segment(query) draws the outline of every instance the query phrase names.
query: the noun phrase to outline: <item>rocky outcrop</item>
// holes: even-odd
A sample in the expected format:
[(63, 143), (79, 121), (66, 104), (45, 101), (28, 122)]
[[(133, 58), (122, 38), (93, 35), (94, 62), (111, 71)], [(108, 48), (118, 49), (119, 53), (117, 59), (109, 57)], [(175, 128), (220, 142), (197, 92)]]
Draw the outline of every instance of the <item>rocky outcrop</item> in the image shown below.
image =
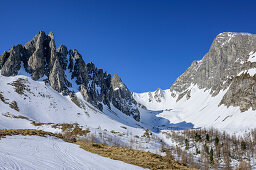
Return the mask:
[(140, 118), (139, 116), (139, 112), (137, 107), (137, 103), (133, 98), (131, 93), (129, 90), (121, 80), (121, 78), (115, 73), (112, 79), (111, 78), (111, 83), (113, 92), (112, 97), (112, 101), (113, 105), (124, 113), (128, 115), (133, 115), (134, 119), (135, 118), (138, 122)]
[(163, 97), (164, 99), (164, 94), (162, 89), (159, 88), (155, 91), (154, 96), (154, 97), (157, 102), (161, 102), (162, 100)]
[(65, 76), (64, 69), (62, 67), (58, 58), (56, 58), (53, 66), (49, 75), (49, 82), (53, 89), (54, 89), (59, 92), (63, 92), (62, 91), (67, 89), (67, 87), (71, 87), (71, 83), (67, 80)]
[(45, 33), (41, 31), (30, 41), (26, 44), (24, 46), (25, 51), (25, 55), (26, 59), (28, 59), (26, 66), (27, 66), (26, 69), (28, 72), (32, 74), (32, 79), (37, 80), (45, 75), (45, 62), (46, 50), (45, 45), (46, 37)]
[(19, 45), (12, 47), (8, 52), (4, 52), (4, 54), (0, 56), (0, 62), (1, 74), (5, 76), (12, 76), (17, 75), (20, 68), (21, 59), (22, 55), (22, 49), (23, 49), (21, 45)]
[[(85, 100), (89, 102), (102, 111), (104, 105), (111, 109), (111, 104), (124, 113), (128, 115), (132, 115), (138, 121), (140, 117), (136, 103), (127, 87), (122, 83), (120, 78), (116, 75), (111, 79), (111, 75), (103, 71), (103, 69), (99, 69), (91, 62), (86, 64), (83, 59), (83, 58), (76, 49), (68, 51), (67, 46), (61, 45), (56, 50), (55, 38), (53, 33), (51, 32), (47, 35), (41, 30), (34, 38), (23, 46), (21, 45), (15, 46), (7, 52), (5, 51), (0, 57), (0, 64), (1, 74), (5, 76), (12, 76), (17, 75), (22, 63), (26, 71), (31, 74), (31, 79), (37, 80), (44, 77), (44, 81), (49, 83), (52, 88), (63, 94), (69, 94), (73, 95), (75, 91), (79, 90), (83, 96)], [(69, 79), (67, 74), (71, 75)], [(77, 89), (71, 85), (78, 87)]]
[(245, 33), (234, 33), (226, 32), (218, 35), (213, 42), (208, 53), (205, 55), (201, 61), (194, 61), (191, 66), (187, 69), (185, 73), (180, 76), (170, 88), (173, 96), (179, 95), (176, 99), (180, 99), (185, 95), (189, 100), (190, 96), (189, 86), (193, 84), (197, 85), (201, 89), (210, 89), (212, 96), (216, 95), (222, 90), (228, 89), (220, 104), (223, 104), (227, 106), (239, 106), (242, 112), (243, 111), (247, 110), (251, 107), (255, 109), (256, 107), (255, 100), (254, 85), (252, 85), (254, 81), (252, 77), (241, 76), (237, 76), (240, 71), (248, 69), (255, 67), (249, 64), (248, 65), (249, 52), (256, 50), (256, 35)]

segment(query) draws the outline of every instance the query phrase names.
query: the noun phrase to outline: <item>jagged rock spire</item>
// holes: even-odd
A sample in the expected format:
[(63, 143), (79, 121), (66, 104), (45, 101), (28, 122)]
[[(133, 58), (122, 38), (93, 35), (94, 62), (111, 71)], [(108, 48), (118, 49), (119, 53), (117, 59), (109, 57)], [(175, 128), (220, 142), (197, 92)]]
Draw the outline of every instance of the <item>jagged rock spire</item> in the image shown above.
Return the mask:
[(4, 54), (0, 56), (0, 62), (1, 74), (5, 76), (13, 76), (18, 74), (18, 71), (20, 68), (21, 59), (22, 45), (19, 45), (12, 47), (8, 52), (4, 52)]
[(119, 74), (115, 73), (111, 80), (111, 83), (114, 91), (115, 90), (122, 88), (127, 88), (123, 83), (121, 79), (118, 75)]
[(33, 39), (24, 46), (26, 52), (24, 53), (27, 54), (28, 61), (27, 65), (28, 65), (27, 69), (32, 75), (32, 79), (37, 80), (42, 77), (43, 77), (44, 73), (45, 59), (44, 60), (45, 55), (44, 50), (46, 36), (45, 33), (46, 32), (40, 31)]
[[(103, 71), (103, 69), (99, 69), (91, 62), (87, 64), (84, 61), (82, 56), (76, 49), (68, 51), (67, 46), (62, 45), (56, 50), (54, 35), (51, 31), (47, 36), (44, 31), (40, 31), (34, 38), (22, 47), (22, 45), (14, 46), (12, 49), (0, 56), (0, 67), (2, 75), (9, 76), (17, 75), (22, 61), (26, 71), (31, 74), (31, 79), (37, 80), (45, 76), (52, 88), (59, 92), (63, 92), (67, 95), (74, 90), (79, 90), (86, 100), (102, 111), (103, 109), (103, 105), (105, 105), (111, 109), (111, 103), (118, 109), (128, 115), (132, 115), (137, 121), (140, 118), (136, 103), (127, 87), (123, 83), (116, 73), (111, 80), (111, 75)], [(72, 84), (67, 79), (66, 70), (71, 74), (70, 78), (74, 85), (79, 86), (79, 89), (72, 89)], [(119, 88), (118, 91), (114, 89)]]
[(133, 99), (132, 94), (126, 86), (122, 81), (120, 77), (119, 77), (117, 73), (116, 72), (111, 80), (111, 83), (113, 92), (113, 96), (112, 101), (113, 105), (124, 113), (128, 115), (132, 115), (130, 114), (133, 113), (133, 116), (138, 122), (140, 118), (139, 113), (139, 112), (136, 106), (137, 104), (137, 102)]

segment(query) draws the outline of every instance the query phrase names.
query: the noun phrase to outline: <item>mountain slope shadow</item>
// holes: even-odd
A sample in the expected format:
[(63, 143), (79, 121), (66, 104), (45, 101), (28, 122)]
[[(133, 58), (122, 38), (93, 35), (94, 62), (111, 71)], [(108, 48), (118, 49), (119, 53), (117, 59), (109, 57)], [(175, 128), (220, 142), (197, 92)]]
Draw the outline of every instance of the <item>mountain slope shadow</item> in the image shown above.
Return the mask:
[(163, 112), (163, 110), (155, 111), (149, 110), (145, 110), (141, 108), (139, 110), (141, 115), (141, 119), (140, 122), (135, 121), (133, 118), (123, 114), (117, 109), (107, 110), (107, 109), (103, 111), (104, 113), (112, 119), (113, 119), (123, 124), (131, 127), (147, 129), (151, 130), (153, 132), (158, 133), (162, 130), (181, 130), (190, 129), (194, 127), (194, 124), (184, 121), (177, 123), (171, 123), (168, 119), (161, 117), (158, 116), (159, 114)]

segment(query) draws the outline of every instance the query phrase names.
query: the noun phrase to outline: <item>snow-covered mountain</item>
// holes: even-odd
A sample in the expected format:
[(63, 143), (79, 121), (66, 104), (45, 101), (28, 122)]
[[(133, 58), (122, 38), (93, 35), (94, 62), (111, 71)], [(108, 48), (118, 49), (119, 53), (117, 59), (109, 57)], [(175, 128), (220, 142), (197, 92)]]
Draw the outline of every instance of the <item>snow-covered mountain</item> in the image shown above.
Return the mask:
[[(147, 128), (154, 133), (156, 139), (148, 142), (146, 138), (139, 138), (137, 144), (133, 144), (133, 148), (143, 149), (148, 151), (157, 152), (161, 149), (161, 135), (158, 133), (162, 130), (175, 129), (184, 129), (194, 127), (191, 123), (182, 122), (180, 123), (170, 123), (170, 120), (156, 116), (161, 112), (148, 110), (139, 107), (132, 94), (117, 74), (112, 77), (101, 69), (96, 68), (93, 63), (85, 63), (82, 57), (77, 50), (68, 50), (63, 44), (56, 50), (53, 33), (46, 35), (41, 30), (33, 39), (23, 46), (19, 45), (12, 47), (9, 51), (5, 51), (0, 57), (0, 66), (1, 70), (0, 81), (0, 129), (38, 129), (58, 133), (62, 132), (61, 128), (51, 126), (65, 123), (72, 124), (76, 123), (83, 129), (88, 129), (93, 132), (97, 141), (109, 143), (113, 142), (112, 138), (118, 139), (122, 145), (130, 145), (130, 141), (136, 136), (143, 136)], [(104, 133), (106, 136), (99, 135)]]
[(66, 96), (75, 97), (75, 93), (79, 91), (84, 99), (100, 110), (102, 110), (105, 105), (111, 110), (111, 105), (113, 105), (127, 115), (132, 115), (139, 122), (140, 116), (136, 103), (129, 90), (120, 79), (117, 74), (113, 77), (109, 74), (103, 71), (103, 69), (99, 69), (92, 63), (85, 63), (82, 57), (76, 49), (68, 51), (66, 46), (62, 45), (58, 48), (56, 48), (54, 37), (52, 32), (47, 35), (41, 30), (34, 38), (23, 46), (20, 44), (12, 47), (9, 51), (5, 51), (0, 57), (0, 63), (1, 75), (9, 77), (10, 76), (16, 76), (22, 69), (24, 74), (30, 77), (34, 80), (43, 80), (50, 85), (53, 89)]
[[(0, 92), (2, 100), (1, 105), (1, 114), (9, 113), (22, 115), (33, 121), (49, 123), (78, 123), (84, 126), (96, 128), (100, 126), (122, 131), (122, 124), (137, 128), (148, 129), (157, 132), (163, 129), (181, 129), (195, 127), (213, 127), (225, 130), (238, 131), (256, 127), (254, 122), (256, 103), (254, 90), (255, 86), (256, 54), (256, 35), (245, 33), (220, 33), (213, 42), (208, 53), (199, 61), (194, 61), (190, 67), (173, 84), (170, 89), (164, 90), (158, 89), (154, 92), (142, 93), (131, 93), (116, 73), (113, 77), (97, 67), (91, 62), (86, 64), (77, 50), (69, 50), (63, 45), (56, 49), (53, 33), (46, 34), (41, 30), (34, 38), (23, 46), (17, 45), (6, 51), (0, 56), (1, 82)], [(5, 121), (1, 121), (2, 128), (22, 128), (16, 123), (7, 123), (9, 118), (2, 116)], [(19, 110), (10, 108), (14, 101)], [(33, 126), (30, 122), (21, 125)], [(28, 120), (17, 120), (23, 122)]]
[(172, 123), (177, 123), (185, 121), (193, 123), (197, 127), (213, 127), (228, 131), (242, 131), (249, 129), (256, 128), (256, 97), (255, 93), (256, 85), (256, 59), (255, 55), (256, 47), (256, 35), (245, 33), (235, 33), (227, 32), (218, 35), (213, 42), (208, 53), (199, 61), (194, 61), (190, 67), (174, 82), (170, 89), (164, 90), (158, 89), (154, 92), (142, 93), (133, 93), (133, 96), (140, 106), (155, 111), (162, 110), (158, 116), (168, 119)]
[[(75, 137), (109, 145), (117, 144), (121, 146), (162, 154), (161, 149), (165, 146), (177, 146), (177, 141), (169, 137), (173, 130), (180, 130), (204, 127), (212, 127), (229, 132), (243, 132), (249, 129), (256, 128), (256, 97), (255, 93), (256, 69), (256, 35), (245, 33), (220, 33), (213, 42), (208, 53), (199, 61), (194, 61), (190, 67), (178, 78), (170, 88), (166, 90), (158, 89), (154, 92), (138, 93), (132, 93), (117, 74), (113, 76), (96, 67), (93, 63), (85, 63), (83, 58), (76, 49), (69, 50), (63, 45), (56, 49), (53, 33), (46, 34), (41, 30), (33, 39), (24, 45), (17, 45), (6, 51), (0, 57), (0, 129), (37, 129), (57, 133), (65, 134), (68, 130), (63, 130), (63, 124), (76, 126), (89, 132), (81, 136)], [(113, 161), (83, 152), (75, 146), (52, 138), (42, 139), (38, 137), (28, 137), (14, 136), (0, 141), (0, 147), (5, 148), (5, 153), (18, 154), (9, 159), (0, 154), (0, 166), (5, 160), (9, 163), (7, 167), (14, 167), (18, 166), (27, 167), (31, 164), (21, 163), (30, 159), (29, 155), (20, 162), (20, 152), (15, 153), (10, 145), (13, 140), (40, 150), (41, 145), (45, 145), (46, 150), (38, 153), (43, 154), (38, 157), (45, 156), (51, 152), (55, 152), (56, 146), (58, 146), (57, 159), (53, 162), (49, 161), (49, 167), (60, 167), (60, 159), (58, 155), (63, 155), (63, 159), (72, 158), (76, 163), (82, 161), (89, 156), (95, 159), (105, 161), (106, 165), (112, 166)], [(81, 167), (101, 169), (102, 168), (89, 160), (82, 163)], [(139, 167), (131, 166), (118, 162), (115, 167), (133, 168), (137, 169)], [(83, 158), (69, 150), (63, 151), (66, 147), (83, 154)], [(186, 148), (182, 140), (180, 146)], [(72, 162), (64, 167), (73, 166)], [(40, 142), (32, 145), (31, 141)], [(190, 149), (195, 152), (194, 148)]]

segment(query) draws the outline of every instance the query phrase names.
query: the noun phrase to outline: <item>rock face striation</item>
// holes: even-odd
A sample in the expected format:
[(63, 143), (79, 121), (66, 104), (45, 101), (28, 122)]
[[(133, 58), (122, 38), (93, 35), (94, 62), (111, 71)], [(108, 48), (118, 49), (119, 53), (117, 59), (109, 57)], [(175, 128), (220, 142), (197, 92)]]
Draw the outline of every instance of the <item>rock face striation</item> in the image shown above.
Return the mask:
[(245, 33), (236, 33), (226, 32), (218, 35), (214, 40), (210, 48), (209, 52), (205, 55), (201, 61), (194, 61), (190, 67), (174, 82), (170, 89), (173, 97), (177, 96), (177, 101), (185, 96), (189, 100), (190, 96), (190, 92), (189, 88), (192, 84), (196, 85), (201, 89), (210, 89), (212, 97), (216, 95), (222, 90), (227, 90), (219, 105), (234, 106), (239, 106), (241, 111), (245, 111), (251, 108), (254, 110), (256, 109), (256, 61), (254, 57), (256, 49), (256, 35)]
[(23, 46), (21, 45), (13, 46), (9, 51), (5, 51), (0, 57), (0, 64), (1, 74), (4, 76), (13, 76), (17, 75), (20, 69), (25, 69), (26, 72), (30, 74), (33, 80), (43, 80), (51, 86), (55, 90), (65, 95), (69, 94), (70, 96), (74, 96), (75, 92), (80, 91), (84, 99), (102, 111), (105, 104), (110, 110), (113, 105), (122, 112), (133, 117), (138, 121), (140, 120), (140, 114), (138, 110), (136, 101), (133, 98), (128, 88), (127, 88), (116, 73), (113, 77), (102, 69), (98, 69), (92, 62), (88, 63), (85, 63), (81, 55), (76, 49), (72, 50), (68, 50), (66, 46), (61, 45), (56, 49), (54, 35), (51, 31), (47, 36), (44, 31), (40, 31), (34, 38)]

